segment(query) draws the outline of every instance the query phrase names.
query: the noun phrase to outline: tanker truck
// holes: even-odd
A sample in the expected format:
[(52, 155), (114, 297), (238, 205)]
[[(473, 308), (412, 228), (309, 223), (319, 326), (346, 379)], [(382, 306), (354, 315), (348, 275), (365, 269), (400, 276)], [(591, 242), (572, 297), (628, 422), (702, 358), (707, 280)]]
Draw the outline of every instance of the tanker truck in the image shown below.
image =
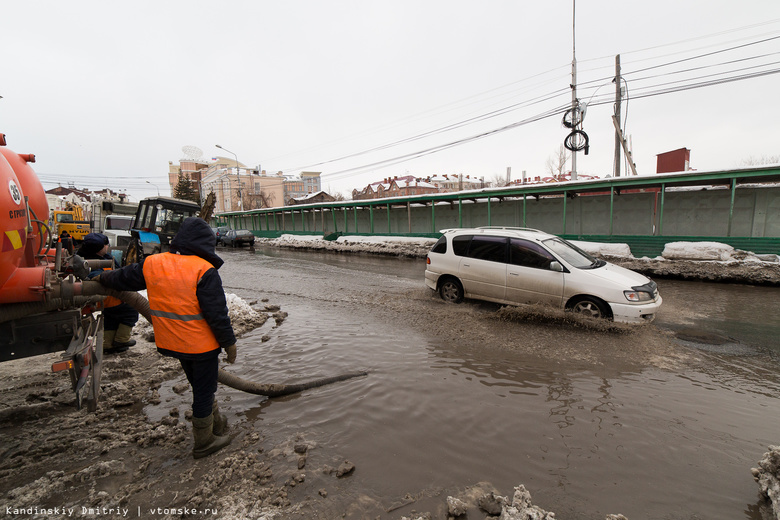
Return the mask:
[(83, 294), (83, 282), (91, 270), (110, 266), (110, 261), (86, 261), (66, 250), (47, 224), (49, 208), (43, 188), (31, 165), (36, 160), (33, 154), (18, 154), (7, 148), (4, 134), (0, 134), (0, 250), (0, 362), (64, 351), (52, 365), (52, 371), (69, 373), (78, 409), (85, 404), (90, 411), (96, 410), (100, 384), (103, 336), (103, 318), (100, 312), (103, 296)]

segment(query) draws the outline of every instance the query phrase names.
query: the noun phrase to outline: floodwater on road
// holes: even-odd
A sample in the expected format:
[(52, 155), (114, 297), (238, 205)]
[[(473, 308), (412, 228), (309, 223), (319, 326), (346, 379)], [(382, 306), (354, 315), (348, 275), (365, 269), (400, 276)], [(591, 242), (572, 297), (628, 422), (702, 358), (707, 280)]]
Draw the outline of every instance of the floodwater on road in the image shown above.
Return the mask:
[(773, 349), (780, 329), (780, 289), (657, 280), (665, 302), (655, 323), (633, 331), (581, 327), (555, 317), (498, 318), (499, 306), (474, 302), (448, 306), (423, 285), (424, 260), (258, 248), (254, 250), (219, 250), (225, 264), (220, 271), (226, 289), (251, 302), (277, 304), (289, 316), (277, 328), (272, 320), (239, 339), (239, 361), (228, 369), (243, 377), (267, 383), (294, 382), (356, 370), (366, 370), (369, 375), (267, 402), (221, 386), (218, 395), (232, 422), (250, 422), (265, 436), (300, 434), (323, 450), (355, 463), (355, 473), (338, 484), (365, 518), (397, 519), (414, 511), (439, 511), (447, 496), (484, 481), (491, 483), (500, 494), (511, 497), (514, 486), (525, 484), (537, 505), (566, 519), (595, 519), (619, 512), (631, 519), (759, 519), (757, 486), (750, 473), (770, 444), (780, 444), (780, 372)]

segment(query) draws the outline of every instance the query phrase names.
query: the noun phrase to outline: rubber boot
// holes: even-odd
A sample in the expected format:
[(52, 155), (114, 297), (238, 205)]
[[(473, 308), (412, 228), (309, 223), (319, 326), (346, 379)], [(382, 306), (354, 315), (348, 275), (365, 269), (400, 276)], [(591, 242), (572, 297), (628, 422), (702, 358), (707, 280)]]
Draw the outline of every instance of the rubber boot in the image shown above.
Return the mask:
[(112, 344), (117, 330), (104, 330), (103, 339), (103, 347), (104, 351), (112, 351)]
[(132, 331), (132, 327), (125, 324), (120, 324), (117, 330), (112, 342), (112, 346), (117, 349), (122, 349), (126, 350), (130, 347), (136, 344), (135, 340), (129, 339)]
[(212, 430), (215, 436), (221, 436), (225, 434), (227, 430), (228, 426), (228, 422), (227, 417), (219, 412), (218, 404), (215, 398), (212, 409), (213, 423), (213, 428)]
[(194, 441), (193, 458), (198, 459), (207, 456), (221, 449), (230, 444), (231, 438), (227, 436), (215, 436), (213, 432), (213, 414), (203, 418), (193, 417), (192, 421)]

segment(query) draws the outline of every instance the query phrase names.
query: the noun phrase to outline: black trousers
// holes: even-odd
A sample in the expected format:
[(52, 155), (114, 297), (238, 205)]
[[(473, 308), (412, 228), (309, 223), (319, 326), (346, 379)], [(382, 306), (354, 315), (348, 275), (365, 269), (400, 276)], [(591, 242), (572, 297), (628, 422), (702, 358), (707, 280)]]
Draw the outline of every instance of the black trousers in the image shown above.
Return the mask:
[(124, 324), (133, 327), (139, 318), (139, 313), (128, 304), (122, 303), (122, 304), (104, 309), (103, 313), (104, 317), (104, 330), (117, 330), (120, 324)]
[(217, 390), (219, 359), (217, 355), (195, 360), (179, 359), (184, 370), (193, 392), (193, 400), (192, 405), (193, 417), (200, 418), (208, 417), (212, 412), (212, 408), (214, 399), (214, 395)]

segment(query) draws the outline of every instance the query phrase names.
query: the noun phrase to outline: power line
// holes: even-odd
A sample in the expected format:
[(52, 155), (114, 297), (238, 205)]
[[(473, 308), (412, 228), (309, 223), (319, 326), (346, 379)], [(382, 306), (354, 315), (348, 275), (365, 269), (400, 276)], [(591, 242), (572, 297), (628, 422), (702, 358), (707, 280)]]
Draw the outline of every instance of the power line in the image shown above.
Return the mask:
[[(322, 175), (334, 179), (341, 175), (368, 170), (380, 166), (389, 166), (435, 153), (522, 126), (529, 123), (564, 113), (569, 105), (564, 105), (521, 121), (492, 130), (451, 142), (395, 157)], [(780, 69), (771, 69), (771, 70), (712, 80), (666, 88), (645, 93), (633, 94), (632, 99), (638, 99), (727, 83), (771, 75), (779, 73)], [(592, 104), (598, 105), (612, 101), (597, 101)], [(656, 86), (644, 88), (656, 88)]]
[[(462, 99), (454, 102), (444, 104), (434, 108), (409, 117), (400, 119), (393, 123), (376, 127), (356, 133), (350, 136), (306, 149), (309, 150), (329, 144), (346, 140), (356, 136), (364, 136), (369, 133), (373, 133), (384, 128), (389, 128), (408, 121), (418, 119), (429, 114), (434, 115), (453, 110), (479, 102), (485, 101), (484, 96), (500, 91), (512, 86), (545, 76), (553, 72), (566, 69), (569, 65), (563, 65), (544, 72), (527, 77), (517, 81), (508, 83)], [(315, 161), (305, 166), (282, 168), (283, 171), (288, 171), (331, 163), (376, 151), (433, 135), (450, 127), (457, 128), (471, 120), (479, 121), (486, 115), (482, 114), (464, 121), (459, 120), (453, 124), (431, 130), (408, 138), (404, 138), (364, 150), (345, 154), (335, 158), (322, 161)], [(661, 45), (625, 52), (621, 54), (635, 54), (655, 49), (676, 46), (696, 41), (709, 39), (731, 33), (740, 32), (760, 27), (778, 23), (780, 19), (775, 19), (700, 36), (685, 39)], [(687, 58), (683, 60), (674, 61), (655, 66), (636, 70), (631, 73), (638, 72), (689, 60), (697, 59), (701, 57), (724, 52), (771, 41), (779, 37), (775, 36), (752, 42)], [(611, 80), (611, 76), (594, 81), (601, 82)], [(583, 62), (592, 62), (603, 58), (593, 58)], [(494, 111), (498, 114), (507, 107), (503, 107)], [(516, 95), (515, 92), (501, 95)], [(737, 39), (731, 41), (744, 41), (744, 39)], [(658, 59), (658, 56), (646, 59)], [(286, 156), (297, 153), (293, 152)], [(776, 35), (778, 33), (767, 33)], [(722, 45), (724, 41), (717, 44)], [(707, 48), (712, 46), (701, 47)]]

